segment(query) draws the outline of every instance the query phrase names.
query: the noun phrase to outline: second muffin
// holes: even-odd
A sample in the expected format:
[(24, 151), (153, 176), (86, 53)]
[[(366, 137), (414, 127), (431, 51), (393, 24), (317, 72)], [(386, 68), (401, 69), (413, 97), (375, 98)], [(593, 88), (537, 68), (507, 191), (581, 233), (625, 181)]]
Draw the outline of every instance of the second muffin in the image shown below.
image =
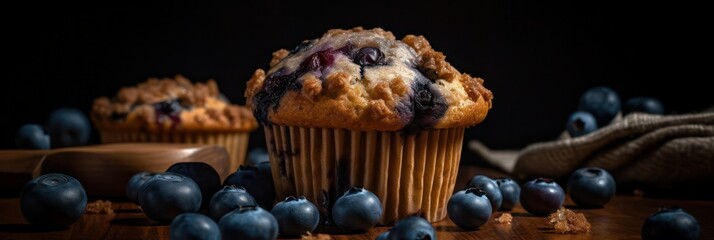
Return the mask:
[(248, 145), (249, 133), (257, 128), (258, 124), (250, 111), (246, 107), (231, 103), (220, 94), (216, 81), (212, 80), (193, 83), (182, 75), (178, 75), (173, 78), (150, 78), (135, 86), (123, 87), (112, 97), (99, 97), (94, 100), (90, 116), (93, 123), (100, 133), (101, 143), (131, 142), (160, 142), (213, 144), (225, 147), (229, 155), (229, 172), (233, 172), (244, 163)]

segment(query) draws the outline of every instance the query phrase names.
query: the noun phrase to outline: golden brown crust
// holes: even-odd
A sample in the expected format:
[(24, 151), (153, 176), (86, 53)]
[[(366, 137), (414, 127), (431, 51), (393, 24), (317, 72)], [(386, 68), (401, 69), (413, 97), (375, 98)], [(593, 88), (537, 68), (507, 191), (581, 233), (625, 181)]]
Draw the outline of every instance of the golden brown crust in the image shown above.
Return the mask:
[[(270, 124), (305, 127), (338, 128), (369, 131), (398, 131), (411, 124), (411, 118), (415, 113), (413, 101), (416, 95), (415, 80), (421, 74), (427, 77), (432, 88), (444, 99), (446, 108), (436, 122), (428, 127), (433, 128), (471, 127), (483, 121), (492, 105), (493, 94), (483, 84), (483, 79), (461, 73), (446, 61), (446, 56), (441, 52), (435, 51), (424, 36), (407, 35), (401, 41), (396, 39), (393, 34), (380, 28), (368, 29), (358, 27), (350, 29), (330, 29), (321, 38), (311, 41), (308, 48), (292, 54), (285, 50), (275, 52), (270, 63), (271, 69), (267, 71), (258, 68), (248, 83), (245, 95), (248, 100), (248, 105), (256, 112), (265, 112), (267, 120)], [(261, 91), (265, 91), (265, 82), (269, 81), (270, 75), (281, 69), (285, 70), (281, 74), (293, 72), (308, 58), (325, 49), (339, 49), (350, 43), (357, 49), (364, 47), (378, 47), (385, 55), (388, 65), (362, 68), (345, 55), (336, 56), (333, 64), (323, 70), (307, 72), (296, 78), (301, 90), (286, 90), (273, 105), (256, 106), (254, 97)]]
[[(257, 122), (250, 111), (245, 107), (229, 103), (221, 98), (217, 83), (213, 79), (206, 82), (192, 83), (180, 74), (173, 78), (150, 78), (146, 81), (131, 87), (122, 87), (113, 98), (104, 96), (96, 98), (92, 107), (91, 120), (100, 131), (214, 131), (221, 132), (250, 131), (258, 127)], [(170, 116), (158, 113), (155, 105), (160, 103), (173, 103), (178, 109)]]

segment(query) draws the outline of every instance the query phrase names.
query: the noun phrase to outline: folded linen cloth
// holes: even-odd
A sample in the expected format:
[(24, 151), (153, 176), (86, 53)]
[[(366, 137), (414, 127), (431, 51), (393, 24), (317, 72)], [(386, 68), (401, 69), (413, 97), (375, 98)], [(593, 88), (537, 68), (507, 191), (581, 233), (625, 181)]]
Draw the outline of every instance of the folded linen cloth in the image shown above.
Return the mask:
[(537, 177), (546, 177), (564, 181), (572, 172), (581, 167), (600, 167), (610, 172), (616, 180), (618, 187), (666, 191), (675, 190), (685, 184), (693, 184), (703, 186), (714, 184), (714, 111), (671, 115), (655, 115), (640, 113), (629, 114), (589, 134), (571, 139), (566, 133), (554, 141), (533, 143), (520, 150), (492, 150), (477, 140), (470, 141), (468, 147), (489, 163), (512, 175), (515, 179), (522, 182)]

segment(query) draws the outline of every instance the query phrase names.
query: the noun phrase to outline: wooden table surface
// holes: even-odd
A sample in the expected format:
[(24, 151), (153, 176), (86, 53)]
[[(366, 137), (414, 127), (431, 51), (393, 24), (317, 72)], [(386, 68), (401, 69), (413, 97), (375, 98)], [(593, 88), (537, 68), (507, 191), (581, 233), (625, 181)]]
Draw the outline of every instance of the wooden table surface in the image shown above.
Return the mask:
[[(577, 209), (568, 198), (564, 206), (585, 214), (592, 227), (591, 233), (575, 234), (561, 234), (555, 233), (545, 217), (537, 217), (529, 214), (519, 206), (510, 212), (514, 218), (512, 224), (500, 224), (492, 220), (481, 228), (477, 230), (466, 231), (454, 225), (448, 218), (434, 224), (439, 239), (641, 239), (641, 228), (646, 218), (660, 207), (678, 205), (691, 214), (699, 221), (702, 229), (701, 239), (714, 239), (714, 201), (650, 198), (627, 195), (618, 195), (602, 209)], [(0, 198), (0, 239), (169, 239), (169, 226), (158, 224), (146, 218), (136, 204), (116, 200), (112, 203), (116, 214), (86, 214), (76, 223), (67, 229), (38, 229), (27, 224), (21, 215), (18, 197)], [(477, 174), (495, 175), (499, 174), (479, 167), (461, 166), (459, 178), (456, 186), (463, 186), (470, 177)], [(375, 239), (380, 233), (390, 228), (385, 226), (378, 226), (366, 233), (356, 234), (330, 234), (333, 239)], [(500, 212), (493, 216), (498, 216)]]

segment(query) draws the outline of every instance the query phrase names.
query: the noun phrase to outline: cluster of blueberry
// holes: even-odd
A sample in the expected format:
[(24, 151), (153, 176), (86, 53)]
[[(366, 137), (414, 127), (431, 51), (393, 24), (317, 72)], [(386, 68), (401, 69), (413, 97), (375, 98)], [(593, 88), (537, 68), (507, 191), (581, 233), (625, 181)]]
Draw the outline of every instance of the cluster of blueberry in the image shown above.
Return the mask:
[(18, 130), (15, 137), (15, 143), (17, 148), (22, 149), (46, 149), (85, 145), (89, 140), (91, 132), (91, 125), (85, 113), (78, 109), (72, 108), (56, 108), (49, 116), (46, 125), (43, 125), (31, 123), (23, 124)]
[[(242, 166), (221, 184), (219, 175), (210, 165), (198, 162), (183, 162), (172, 165), (163, 173), (141, 172), (134, 174), (126, 184), (126, 195), (129, 200), (139, 205), (148, 218), (161, 223), (170, 223), (170, 239), (276, 239), (278, 235), (288, 237), (297, 237), (316, 230), (321, 221), (318, 207), (304, 197), (289, 197), (273, 205), (275, 198), (269, 164), (264, 149), (254, 149), (249, 154), (249, 163), (258, 165)], [(49, 173), (34, 179), (26, 184), (21, 194), (21, 206), (22, 214), (29, 223), (40, 226), (58, 228), (65, 228), (76, 222), (82, 215), (87, 205), (87, 194), (79, 181), (71, 176), (60, 173)], [(382, 205), (378, 197), (366, 189), (353, 187), (336, 200), (331, 212), (331, 218), (335, 226), (349, 232), (364, 232), (375, 226), (382, 217)], [(435, 239), (435, 229), (422, 217), (412, 217), (401, 221), (382, 236), (391, 239), (402, 239), (406, 236), (430, 236)]]
[(572, 138), (585, 135), (609, 124), (620, 112), (624, 115), (636, 112), (664, 115), (664, 108), (661, 102), (655, 98), (651, 97), (634, 97), (630, 98), (622, 105), (618, 94), (612, 89), (608, 87), (600, 86), (588, 89), (581, 95), (577, 110), (569, 115), (566, 126), (566, 130)]
[[(566, 191), (556, 182), (551, 179), (543, 178), (533, 179), (522, 185), (507, 177), (492, 179), (483, 175), (475, 175), (467, 184), (466, 189), (456, 192), (450, 199), (447, 205), (447, 212), (450, 219), (458, 226), (465, 229), (476, 229), (486, 224), (495, 211), (509, 211), (519, 203), (528, 212), (537, 216), (546, 216), (558, 210), (564, 203)], [(602, 168), (592, 167), (585, 167), (577, 170), (570, 175), (567, 181), (567, 192), (574, 203), (583, 208), (602, 208), (616, 193), (616, 184), (611, 174)], [(698, 239), (700, 234), (700, 226), (696, 219), (691, 215), (678, 207), (662, 208), (647, 218), (642, 230), (642, 239)]]
[(510, 178), (506, 177), (497, 178), (493, 179), (484, 175), (476, 175), (468, 182), (465, 189), (454, 193), (447, 203), (447, 214), (452, 221), (458, 226), (465, 229), (476, 229), (486, 224), (490, 218), (492, 214), (499, 210), (505, 211), (509, 211), (519, 203), (519, 199), (522, 198), (523, 192), (520, 185), (515, 181)]
[[(289, 197), (273, 205), (275, 198), (270, 169), (265, 150), (255, 149), (248, 154), (249, 166), (242, 166), (221, 184), (219, 174), (209, 164), (184, 162), (174, 164), (162, 173), (138, 172), (127, 182), (126, 192), (128, 199), (138, 204), (147, 217), (158, 222), (169, 223), (171, 239), (275, 239), (279, 236), (292, 237), (303, 235), (316, 230), (321, 221), (318, 207), (304, 197)], [(518, 204), (533, 215), (544, 216), (556, 211), (563, 205), (566, 193), (560, 185), (551, 179), (537, 178), (520, 185), (508, 177), (492, 178), (482, 175), (475, 175), (468, 183), (465, 189), (454, 193), (447, 203), (447, 214), (456, 225), (465, 229), (477, 229), (486, 224), (495, 211), (510, 211)], [(60, 173), (49, 173), (33, 179), (24, 186), (21, 195), (21, 210), (24, 217), (31, 224), (55, 228), (65, 228), (76, 222), (82, 215), (87, 205), (87, 195), (80, 182), (73, 177)], [(335, 225), (348, 232), (364, 232), (375, 226), (382, 216), (382, 205), (378, 197), (368, 190), (354, 187), (348, 190), (334, 202), (330, 217)], [(567, 182), (567, 193), (578, 206), (586, 208), (601, 208), (615, 195), (615, 180), (604, 168), (580, 168), (571, 174)], [(698, 239), (700, 226), (694, 217), (677, 207), (660, 209), (646, 220), (642, 230), (642, 239)], [(379, 235), (377, 239), (436, 239), (436, 232), (433, 226), (422, 217), (414, 216), (400, 219), (393, 227)]]
[[(171, 239), (276, 239), (278, 235), (286, 237), (299, 237), (315, 230), (320, 222), (320, 214), (317, 206), (302, 196), (298, 197), (290, 196), (272, 206), (272, 210), (260, 207), (256, 200), (244, 188), (233, 185), (228, 185), (211, 197), (211, 199), (207, 215), (190, 211), (178, 214), (171, 222), (170, 229)], [(344, 193), (335, 203), (332, 213), (332, 217), (336, 226), (349, 231), (365, 231), (376, 225), (382, 215), (381, 201), (372, 193), (362, 188), (352, 188)]]

